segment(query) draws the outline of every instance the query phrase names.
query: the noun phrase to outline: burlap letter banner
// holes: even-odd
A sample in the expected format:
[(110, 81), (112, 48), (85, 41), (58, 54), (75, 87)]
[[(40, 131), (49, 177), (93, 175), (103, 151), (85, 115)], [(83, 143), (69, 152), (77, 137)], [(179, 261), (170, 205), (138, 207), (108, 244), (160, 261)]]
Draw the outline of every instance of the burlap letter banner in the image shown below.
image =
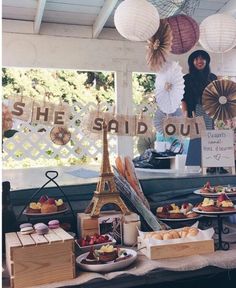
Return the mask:
[(164, 135), (167, 137), (175, 136), (182, 137), (189, 137), (190, 139), (199, 138), (201, 137), (201, 131), (202, 131), (206, 130), (205, 123), (203, 117), (196, 117), (192, 118), (182, 117), (169, 117), (164, 119), (163, 124)]

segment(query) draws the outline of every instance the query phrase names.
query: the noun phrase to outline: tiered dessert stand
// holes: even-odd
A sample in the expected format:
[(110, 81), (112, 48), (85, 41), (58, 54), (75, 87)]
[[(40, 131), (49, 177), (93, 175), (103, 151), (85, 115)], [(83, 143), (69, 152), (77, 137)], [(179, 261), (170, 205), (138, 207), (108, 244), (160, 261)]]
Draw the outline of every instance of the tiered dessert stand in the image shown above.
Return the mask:
[[(231, 211), (220, 211), (210, 212), (202, 211), (196, 208), (193, 208), (193, 211), (201, 215), (208, 217), (216, 217), (217, 219), (217, 226), (215, 229), (216, 234), (218, 234), (218, 242), (216, 246), (217, 251), (218, 250), (229, 250), (230, 246), (229, 242), (223, 241), (222, 238), (222, 232), (223, 234), (227, 234), (229, 233), (229, 229), (227, 227), (223, 228), (223, 218), (230, 215), (235, 214), (236, 214), (236, 206), (235, 204), (235, 209)], [(201, 190), (195, 190), (194, 193), (203, 197), (214, 198), (218, 197), (220, 193), (203, 193), (199, 191)], [(229, 197), (234, 197), (236, 196), (236, 192), (232, 192), (231, 194), (230, 192), (225, 194)]]
[(44, 216), (50, 217), (54, 215), (61, 214), (68, 212), (68, 209), (66, 208), (63, 210), (51, 213), (27, 213), (26, 209), (29, 204), (34, 198), (37, 195), (52, 181), (63, 195), (70, 208), (71, 213), (72, 215), (75, 228), (76, 228), (76, 217), (73, 211), (73, 209), (70, 202), (68, 198), (64, 192), (55, 180), (57, 178), (58, 174), (58, 172), (56, 171), (47, 171), (45, 174), (45, 175), (49, 180), (31, 196), (28, 202), (24, 207), (17, 218), (17, 221), (23, 215), (21, 214), (25, 215), (29, 221), (31, 217), (46, 217)]

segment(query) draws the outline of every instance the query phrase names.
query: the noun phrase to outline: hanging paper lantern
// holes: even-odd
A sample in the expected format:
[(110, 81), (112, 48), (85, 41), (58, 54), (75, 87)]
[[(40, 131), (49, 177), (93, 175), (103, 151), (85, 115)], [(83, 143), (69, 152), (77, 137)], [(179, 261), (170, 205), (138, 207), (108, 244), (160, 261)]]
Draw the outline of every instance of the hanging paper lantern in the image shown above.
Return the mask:
[(173, 38), (172, 42), (171, 53), (176, 54), (182, 54), (187, 52), (192, 49), (199, 39), (199, 26), (197, 22), (189, 16), (179, 14), (181, 15), (178, 15), (167, 18), (167, 20), (170, 25), (172, 32)]
[(215, 80), (208, 85), (204, 90), (202, 98), (202, 102), (203, 108), (208, 115), (215, 120), (224, 120), (222, 121), (230, 120), (236, 116), (236, 83), (230, 80)]
[(214, 14), (204, 19), (200, 25), (200, 37), (199, 42), (203, 48), (210, 52), (217, 53), (223, 53), (228, 51), (232, 49), (236, 44), (236, 20), (231, 15), (221, 14)]
[(116, 28), (121, 35), (127, 39), (133, 41), (145, 41), (152, 37), (158, 29), (160, 21), (159, 13), (156, 8), (150, 3), (145, 0), (125, 0), (116, 9), (114, 17), (114, 21)]
[(159, 71), (162, 66), (166, 61), (166, 59), (171, 49), (172, 41), (172, 34), (170, 26), (166, 20), (165, 19), (161, 19), (160, 21), (160, 25), (158, 30), (148, 41), (147, 53), (146, 57), (147, 63), (150, 69), (154, 71)]

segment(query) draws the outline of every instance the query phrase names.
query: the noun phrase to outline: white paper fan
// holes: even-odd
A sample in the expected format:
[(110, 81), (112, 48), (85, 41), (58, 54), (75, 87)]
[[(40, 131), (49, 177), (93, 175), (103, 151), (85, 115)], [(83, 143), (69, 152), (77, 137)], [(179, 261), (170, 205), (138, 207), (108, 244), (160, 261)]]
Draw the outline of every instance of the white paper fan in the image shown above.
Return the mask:
[[(163, 112), (158, 108), (156, 111), (156, 113), (154, 115), (153, 122), (154, 126), (156, 129), (156, 131), (162, 134), (164, 134), (163, 126), (164, 120), (167, 116), (167, 114)], [(168, 114), (170, 116), (182, 116), (182, 111), (179, 107), (174, 113)]]
[(184, 81), (183, 77), (182, 68), (177, 62), (167, 62), (160, 71), (160, 72), (156, 74), (155, 90), (156, 100), (157, 104), (161, 110), (163, 112), (168, 114), (173, 113), (179, 108), (184, 92)]

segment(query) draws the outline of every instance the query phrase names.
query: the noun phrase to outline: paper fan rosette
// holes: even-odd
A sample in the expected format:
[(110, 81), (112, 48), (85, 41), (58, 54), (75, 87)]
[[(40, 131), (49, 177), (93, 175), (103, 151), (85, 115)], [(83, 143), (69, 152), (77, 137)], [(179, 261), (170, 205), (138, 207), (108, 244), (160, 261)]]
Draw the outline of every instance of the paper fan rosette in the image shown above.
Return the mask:
[(156, 87), (155, 93), (157, 105), (158, 105), (161, 111), (167, 114), (174, 113), (180, 105), (184, 92), (184, 82), (182, 70), (181, 66), (176, 62), (167, 62), (163, 67), (160, 72), (156, 74), (155, 89)]
[(69, 130), (66, 127), (62, 126), (57, 126), (59, 127), (54, 127), (50, 132), (50, 137), (53, 143), (59, 145), (65, 145), (69, 142), (71, 138), (71, 134)]
[(172, 42), (172, 32), (169, 24), (165, 19), (161, 19), (159, 28), (155, 34), (148, 40), (147, 53), (146, 57), (147, 65), (154, 71), (159, 71), (163, 65), (166, 61), (166, 57), (167, 57), (171, 50)]
[[(156, 113), (154, 115), (153, 122), (154, 126), (156, 129), (156, 131), (162, 134), (164, 134), (163, 125), (164, 121), (167, 116), (167, 115), (167, 114), (163, 112), (158, 108), (156, 111)], [(175, 116), (177, 117), (182, 116), (182, 111), (179, 107), (174, 113), (168, 114), (168, 117), (169, 116), (173, 117)]]
[(231, 119), (236, 116), (236, 83), (230, 80), (221, 79), (223, 80), (216, 80), (212, 82), (207, 86), (203, 92), (202, 100), (202, 104), (203, 108), (208, 115), (215, 120), (223, 120), (224, 122)]

